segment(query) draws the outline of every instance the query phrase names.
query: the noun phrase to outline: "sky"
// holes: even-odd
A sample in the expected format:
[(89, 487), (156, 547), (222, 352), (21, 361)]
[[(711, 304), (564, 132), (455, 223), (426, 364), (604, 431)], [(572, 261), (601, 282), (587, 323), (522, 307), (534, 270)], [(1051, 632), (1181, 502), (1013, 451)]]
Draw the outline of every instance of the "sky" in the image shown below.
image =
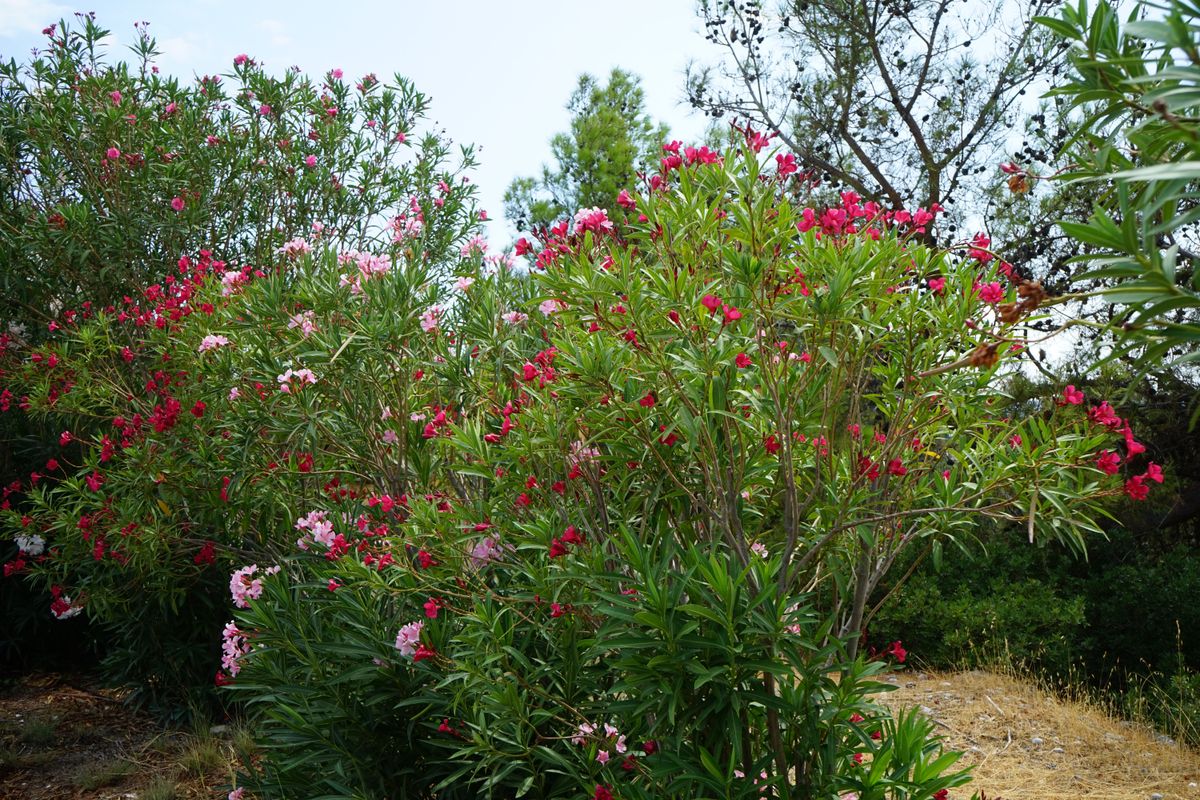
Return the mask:
[(581, 72), (604, 76), (617, 66), (641, 75), (650, 116), (668, 124), (675, 139), (700, 140), (706, 121), (683, 102), (683, 71), (690, 58), (712, 59), (718, 54), (702, 37), (694, 0), (606, 0), (602, 4), (572, 0), (414, 0), (321, 2), (262, 0), (158, 0), (93, 0), (85, 7), (40, 0), (0, 0), (0, 58), (27, 60), (31, 49), (45, 44), (40, 29), (77, 11), (96, 11), (98, 24), (115, 34), (109, 54), (125, 56), (134, 37), (133, 23), (146, 20), (163, 53), (158, 61), (161, 71), (181, 77), (230, 72), (235, 55), (246, 52), (277, 75), (295, 64), (314, 77), (334, 68), (344, 69), (347, 79), (374, 72), (384, 79), (400, 72), (432, 99), (430, 119), (454, 141), (477, 145), (480, 164), (475, 173), (482, 206), (493, 220), (488, 235), (502, 243), (511, 237), (502, 215), (502, 193), (514, 177), (538, 174), (541, 164), (549, 159), (549, 139), (570, 125), (565, 106)]

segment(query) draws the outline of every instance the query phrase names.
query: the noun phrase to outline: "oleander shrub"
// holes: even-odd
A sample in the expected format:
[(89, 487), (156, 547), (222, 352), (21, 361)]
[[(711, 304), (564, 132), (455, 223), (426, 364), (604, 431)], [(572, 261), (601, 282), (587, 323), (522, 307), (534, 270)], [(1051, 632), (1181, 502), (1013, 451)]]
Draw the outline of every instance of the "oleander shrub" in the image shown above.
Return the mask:
[(275, 77), (245, 54), (234, 58), (229, 75), (205, 75), (190, 82), (161, 74), (154, 63), (158, 47), (144, 24), (137, 27), (131, 64), (109, 56), (106, 30), (88, 13), (45, 29), (46, 46), (24, 61), (0, 62), (0, 260), (0, 320), (34, 342), (42, 340), (46, 324), (66, 310), (83, 317), (158, 280), (181, 255), (209, 248), (230, 264), (265, 264), (281, 243), (311, 232), (312, 222), (324, 224), (326, 236), (351, 250), (388, 243), (388, 221), (405, 210), (414, 184), (412, 152), (437, 148), (445, 157), (447, 143), (415, 133), (429, 100), (402, 77), (387, 83), (372, 75), (348, 80), (336, 69), (315, 80), (293, 69)]
[[(382, 90), (369, 81), (352, 92), (331, 75), (324, 96), (293, 73), (279, 83), (265, 77), (247, 60), (238, 62), (239, 73), (262, 93), (273, 85), (272, 131), (299, 135), (303, 127), (285, 128), (275, 113), (297, 126), (315, 125), (305, 147), (328, 157), (365, 159), (361, 178), (375, 188), (344, 203), (326, 187), (302, 192), (295, 179), (255, 178), (252, 164), (227, 163), (255, 192), (275, 192), (300, 206), (294, 215), (261, 220), (264, 231), (225, 216), (269, 201), (265, 197), (204, 196), (204, 204), (238, 206), (238, 211), (198, 209), (170, 246), (229, 241), (210, 238), (227, 223), (254, 247), (231, 250), (263, 260), (237, 263), (216, 260), (207, 248), (163, 261), (161, 251), (143, 251), (144, 265), (124, 278), (139, 277), (155, 263), (159, 279), (106, 305), (87, 302), (59, 310), (48, 342), (36, 348), (19, 335), (0, 336), (0, 408), (13, 427), (46, 432), (28, 477), (4, 486), (2, 503), (19, 547), (3, 542), (6, 578), (31, 571), (43, 578), (39, 617), (70, 617), (86, 600), (90, 620), (101, 625), (108, 674), (163, 709), (177, 709), (211, 701), (215, 634), (226, 615), (228, 574), (247, 555), (263, 554), (288, 520), (282, 520), (280, 497), (317, 491), (335, 477), (297, 437), (261, 437), (260, 417), (272, 415), (277, 372), (249, 382), (249, 365), (198, 348), (210, 325), (258, 316), (285, 291), (293, 305), (302, 301), (292, 273), (279, 274), (291, 246), (279, 236), (302, 229), (310, 239), (339, 250), (363, 280), (407, 259), (420, 264), (404, 272), (413, 284), (390, 284), (396, 298), (388, 314), (398, 314), (434, 289), (478, 224), (471, 186), (462, 179), (471, 154), (454, 160), (442, 139), (414, 132), (427, 102), (406, 84)], [(212, 81), (202, 83), (230, 133), (245, 134), (236, 110)], [(158, 178), (122, 176), (139, 183), (127, 211), (152, 227), (159, 208), (134, 208)], [(220, 410), (237, 384), (258, 408), (234, 419)], [(256, 309), (242, 307), (245, 286), (263, 280), (276, 295), (256, 297)], [(194, 173), (172, 177), (185, 185), (220, 172), (203, 156)], [(124, 270), (139, 263), (110, 241), (100, 251)], [(323, 291), (333, 291), (345, 269), (333, 264), (321, 277)], [(202, 153), (204, 126), (176, 132)], [(351, 93), (359, 95), (340, 115), (314, 113), (316, 107), (333, 108)], [(294, 345), (279, 342), (260, 356), (273, 360)], [(369, 257), (346, 244), (379, 241)], [(225, 387), (210, 366), (219, 363), (233, 375)], [(390, 218), (381, 214), (398, 193), (405, 198)], [(380, 150), (368, 138), (377, 132), (391, 138)], [(402, 126), (410, 134), (401, 151), (394, 135)], [(291, 338), (287, 316), (274, 334)], [(241, 159), (262, 148), (238, 144)], [(24, 609), (5, 614), (13, 620), (26, 617)], [(357, 130), (370, 117), (380, 124)], [(285, 156), (303, 163), (303, 152)], [(10, 603), (27, 598), (12, 591)]]
[[(725, 154), (668, 144), (658, 173), (615, 198), (631, 220), (618, 226), (602, 209), (585, 209), (509, 254), (488, 255), (458, 182), (427, 167), (386, 251), (352, 252), (320, 235), (287, 241), (256, 267), (230, 268), (206, 253), (180, 261), (177, 274), (127, 306), (69, 326), (33, 353), (10, 352), (11, 403), (59, 423), (80, 455), (30, 489), (4, 519), (22, 554), (8, 568), (52, 588), (56, 616), (85, 612), (134, 642), (153, 625), (186, 627), (180, 612), (202, 608), (212, 649), (191, 645), (191, 631), (174, 632), (194, 657), (223, 649), (217, 680), (257, 711), (263, 756), (242, 779), (262, 796), (727, 797), (789, 796), (934, 797), (966, 780), (917, 716), (892, 718), (870, 701), (881, 664), (859, 653), (867, 600), (905, 550), (966, 535), (978, 519), (1020, 520), (1030, 535), (1083, 548), (1104, 497), (1145, 497), (1161, 471), (1123, 475), (1116, 441), (1137, 442), (1112, 407), (1069, 387), (1010, 416), (996, 374), (1020, 355), (1025, 327), (1049, 298), (976, 247), (934, 251), (922, 243), (934, 212), (886, 212), (846, 194), (840, 207), (819, 211), (790, 204), (794, 158), (762, 156), (767, 138), (747, 130)], [(219, 639), (214, 590), (228, 590), (238, 611)]]

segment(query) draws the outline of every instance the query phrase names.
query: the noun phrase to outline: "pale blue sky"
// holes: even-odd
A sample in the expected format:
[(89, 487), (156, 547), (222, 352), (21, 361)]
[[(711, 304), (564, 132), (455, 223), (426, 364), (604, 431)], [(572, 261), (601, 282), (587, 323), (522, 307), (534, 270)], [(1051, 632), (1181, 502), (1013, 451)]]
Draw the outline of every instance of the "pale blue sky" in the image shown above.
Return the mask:
[(676, 139), (699, 140), (705, 120), (683, 103), (683, 69), (690, 57), (711, 58), (715, 51), (703, 40), (692, 0), (607, 0), (587, 3), (570, 0), (447, 0), (375, 2), (281, 2), (277, 0), (201, 0), (153, 2), (142, 0), (93, 0), (85, 7), (40, 0), (0, 0), (0, 56), (25, 60), (31, 48), (42, 44), (41, 28), (78, 10), (96, 11), (98, 23), (113, 32), (119, 43), (110, 53), (125, 53), (136, 21), (147, 20), (164, 53), (159, 62), (163, 71), (182, 77), (230, 71), (233, 56), (247, 52), (278, 74), (294, 64), (313, 76), (339, 66), (350, 79), (373, 71), (383, 78), (399, 71), (433, 99), (431, 115), (453, 140), (478, 144), (480, 164), (476, 174), (482, 204), (495, 221), (489, 232), (499, 245), (509, 239), (500, 204), (504, 189), (514, 176), (534, 174), (549, 155), (548, 139), (569, 124), (564, 105), (581, 71), (604, 76), (616, 65), (641, 75), (651, 115), (669, 125)]

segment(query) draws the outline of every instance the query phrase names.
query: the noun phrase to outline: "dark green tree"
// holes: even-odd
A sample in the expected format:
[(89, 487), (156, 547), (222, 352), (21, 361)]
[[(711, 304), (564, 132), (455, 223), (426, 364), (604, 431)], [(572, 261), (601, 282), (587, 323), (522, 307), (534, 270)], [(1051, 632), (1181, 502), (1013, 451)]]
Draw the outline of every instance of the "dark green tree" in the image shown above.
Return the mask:
[(620, 190), (632, 185), (638, 172), (656, 157), (668, 133), (667, 126), (657, 123), (645, 112), (643, 91), (638, 76), (615, 67), (605, 85), (589, 74), (583, 74), (566, 107), (572, 115), (570, 131), (555, 135), (550, 142), (554, 165), (543, 165), (540, 177), (519, 178), (513, 181), (504, 195), (504, 213), (509, 222), (521, 231), (547, 226), (581, 208), (598, 207), (615, 209), (615, 200)]

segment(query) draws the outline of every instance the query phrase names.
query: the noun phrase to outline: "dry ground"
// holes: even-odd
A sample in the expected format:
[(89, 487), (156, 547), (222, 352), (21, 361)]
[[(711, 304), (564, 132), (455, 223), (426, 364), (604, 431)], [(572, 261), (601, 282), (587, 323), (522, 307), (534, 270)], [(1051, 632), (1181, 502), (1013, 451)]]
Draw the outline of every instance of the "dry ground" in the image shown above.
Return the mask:
[(128, 709), (113, 693), (98, 689), (87, 677), (51, 674), (43, 675), (0, 675), (0, 800), (188, 800), (224, 797), (217, 787), (230, 782), (231, 751), (227, 741), (219, 737), (164, 730), (149, 719)]
[(892, 676), (899, 689), (883, 696), (884, 702), (894, 708), (919, 706), (936, 723), (948, 746), (966, 752), (962, 763), (975, 766), (975, 780), (957, 793), (969, 796), (963, 789), (986, 792), (988, 800), (1152, 800), (1200, 800), (1200, 753), (1174, 744), (1150, 731), (1116, 719), (1094, 706), (1062, 701), (1023, 680), (987, 672), (973, 671), (950, 674), (907, 672)]

